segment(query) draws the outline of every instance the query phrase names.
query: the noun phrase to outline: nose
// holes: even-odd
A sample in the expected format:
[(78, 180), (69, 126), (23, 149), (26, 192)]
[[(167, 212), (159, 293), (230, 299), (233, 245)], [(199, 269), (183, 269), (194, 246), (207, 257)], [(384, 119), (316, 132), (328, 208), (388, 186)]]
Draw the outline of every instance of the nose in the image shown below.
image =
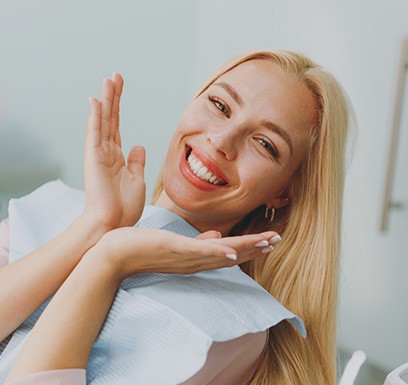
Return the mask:
[(228, 160), (232, 160), (236, 158), (239, 141), (239, 131), (235, 128), (225, 128), (221, 130), (209, 130), (207, 137), (208, 142), (219, 155), (221, 155)]

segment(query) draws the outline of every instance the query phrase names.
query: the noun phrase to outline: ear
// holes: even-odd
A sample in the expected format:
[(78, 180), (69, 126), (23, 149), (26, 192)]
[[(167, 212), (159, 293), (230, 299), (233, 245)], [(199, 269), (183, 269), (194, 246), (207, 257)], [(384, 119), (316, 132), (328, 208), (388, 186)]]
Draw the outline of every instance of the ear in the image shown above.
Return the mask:
[(280, 208), (284, 207), (290, 203), (290, 201), (289, 197), (283, 194), (276, 197), (271, 201), (269, 202), (268, 207), (272, 207), (276, 209), (280, 209)]

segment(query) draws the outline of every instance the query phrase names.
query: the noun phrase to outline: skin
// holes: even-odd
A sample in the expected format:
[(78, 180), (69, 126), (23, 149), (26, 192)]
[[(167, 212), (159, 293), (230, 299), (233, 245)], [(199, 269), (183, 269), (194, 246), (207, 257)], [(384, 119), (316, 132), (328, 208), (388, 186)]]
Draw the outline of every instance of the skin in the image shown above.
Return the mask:
[[(284, 188), (301, 160), (307, 140), (308, 128), (312, 126), (314, 106), (305, 88), (269, 63), (244, 63), (224, 76), (222, 80), (234, 87), (245, 103), (245, 107), (235, 105), (229, 93), (215, 85), (190, 104), (182, 118), (170, 145), (167, 160), (165, 189), (157, 204), (175, 211), (204, 233), (193, 239), (162, 230), (130, 228), (139, 219), (144, 205), (145, 189), (144, 176), (145, 151), (140, 145), (132, 148), (126, 162), (122, 153), (119, 129), (119, 106), (123, 85), (123, 78), (118, 74), (105, 81), (100, 100), (92, 98), (85, 145), (85, 181), (86, 207), (83, 215), (55, 240), (17, 262), (0, 270), (0, 293), (8, 293), (17, 302), (13, 305), (6, 295), (0, 298), (0, 310), (11, 308), (12, 312), (6, 314), (24, 314), (6, 319), (6, 323), (0, 322), (2, 336), (7, 336), (40, 304), (56, 291), (55, 295), (35, 326), (9, 373), (6, 382), (34, 372), (66, 368), (86, 368), (90, 351), (121, 282), (128, 276), (142, 272), (188, 273), (226, 267), (245, 262), (271, 250), (275, 232), (220, 238), (222, 234), (227, 234), (234, 223), (260, 204), (273, 204), (277, 209), (288, 202), (282, 195)], [(184, 155), (186, 143), (203, 156), (208, 156), (228, 181), (226, 186), (205, 188), (180, 173), (180, 160)], [(293, 152), (279, 135), (259, 128), (260, 118), (271, 120), (285, 128), (293, 143)], [(260, 142), (259, 138), (273, 142), (280, 154), (279, 159), (273, 158)], [(220, 108), (220, 104), (209, 103), (207, 94), (216, 95), (229, 109), (228, 117)], [(21, 289), (15, 279), (9, 278), (23, 273), (25, 286)], [(236, 261), (226, 257), (236, 255)], [(51, 275), (58, 278), (44, 280)], [(277, 95), (286, 95), (281, 101)]]
[(123, 78), (118, 74), (114, 74), (113, 78), (105, 81), (101, 96), (101, 101), (91, 100), (91, 111), (86, 131), (84, 172), (85, 180), (86, 207), (83, 214), (75, 221), (59, 236), (42, 247), (19, 260), (0, 269), (0, 341), (11, 333), (35, 310), (60, 287), (87, 251), (97, 243), (109, 230), (122, 226), (132, 226), (139, 218), (143, 208), (145, 190), (143, 174), (145, 154), (143, 148), (139, 146), (132, 147), (126, 162), (121, 149), (119, 126), (119, 104), (123, 86)]
[[(174, 211), (202, 231), (216, 229), (224, 235), (228, 234), (231, 228), (247, 214), (263, 204), (277, 209), (289, 203), (284, 190), (304, 156), (309, 142), (310, 132), (316, 118), (316, 102), (307, 87), (292, 77), (275, 64), (265, 61), (253, 60), (244, 63), (223, 75), (203, 93), (190, 103), (180, 121), (170, 143), (166, 159), (164, 189), (156, 204)], [(216, 187), (212, 185), (209, 190), (200, 185), (197, 187), (194, 180), (180, 170), (180, 164), (186, 156), (186, 146), (190, 147), (203, 159), (208, 159), (227, 180), (228, 184)], [(292, 150), (281, 135), (263, 126), (262, 121), (269, 121), (285, 130), (292, 143)], [(218, 84), (227, 84), (242, 99), (239, 105), (226, 89)], [(275, 157), (265, 146), (272, 146), (279, 155)]]

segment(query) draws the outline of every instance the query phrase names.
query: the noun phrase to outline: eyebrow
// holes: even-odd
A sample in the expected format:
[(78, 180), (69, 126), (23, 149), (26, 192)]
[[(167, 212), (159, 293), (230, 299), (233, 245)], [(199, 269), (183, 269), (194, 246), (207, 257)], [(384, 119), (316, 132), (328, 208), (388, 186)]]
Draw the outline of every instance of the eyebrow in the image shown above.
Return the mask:
[(222, 82), (218, 82), (213, 84), (214, 86), (218, 86), (222, 88), (229, 93), (229, 94), (232, 98), (239, 106), (243, 106), (244, 104), (242, 99), (239, 95), (231, 86), (226, 83)]
[[(269, 130), (281, 136), (284, 141), (288, 144), (292, 156), (293, 154), (293, 143), (291, 138), (287, 131), (282, 128), (274, 123), (267, 121), (262, 121), (260, 124)], [(218, 86), (224, 89), (239, 106), (243, 106), (244, 102), (238, 93), (228, 84), (224, 82), (218, 82), (213, 84), (214, 86)]]

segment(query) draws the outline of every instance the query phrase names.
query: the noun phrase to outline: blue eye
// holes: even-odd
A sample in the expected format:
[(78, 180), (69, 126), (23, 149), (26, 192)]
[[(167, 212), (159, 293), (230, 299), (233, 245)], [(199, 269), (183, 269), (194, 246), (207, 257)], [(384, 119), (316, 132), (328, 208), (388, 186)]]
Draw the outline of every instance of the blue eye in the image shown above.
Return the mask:
[(221, 101), (216, 98), (209, 96), (209, 99), (216, 108), (220, 111), (227, 117), (229, 117), (229, 111), (226, 105), (221, 102)]
[(267, 141), (261, 138), (256, 138), (257, 141), (271, 154), (274, 158), (278, 159), (279, 157), (279, 153), (274, 145), (273, 145)]

